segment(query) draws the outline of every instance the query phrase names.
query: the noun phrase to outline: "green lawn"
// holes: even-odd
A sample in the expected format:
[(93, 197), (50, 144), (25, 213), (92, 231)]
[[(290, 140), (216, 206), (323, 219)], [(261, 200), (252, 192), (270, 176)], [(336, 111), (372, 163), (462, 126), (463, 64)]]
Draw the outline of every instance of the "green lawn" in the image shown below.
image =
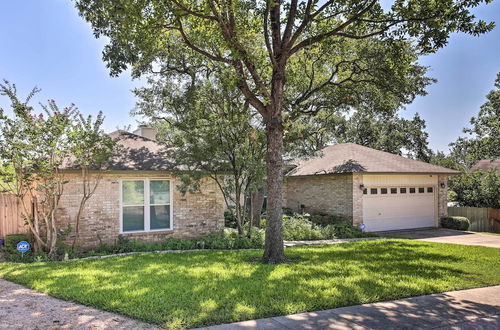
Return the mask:
[(61, 263), (9, 264), (0, 264), (0, 277), (16, 282), (57, 297), (116, 312), (171, 328), (204, 326), (243, 320), (317, 310), (451, 290), (500, 284), (500, 249), (402, 240), (380, 240), (376, 241), (362, 241), (336, 245), (286, 248), (287, 255), (296, 262), (277, 266), (246, 262), (250, 258), (260, 256), (260, 251), (215, 251), (163, 254), (148, 254)]

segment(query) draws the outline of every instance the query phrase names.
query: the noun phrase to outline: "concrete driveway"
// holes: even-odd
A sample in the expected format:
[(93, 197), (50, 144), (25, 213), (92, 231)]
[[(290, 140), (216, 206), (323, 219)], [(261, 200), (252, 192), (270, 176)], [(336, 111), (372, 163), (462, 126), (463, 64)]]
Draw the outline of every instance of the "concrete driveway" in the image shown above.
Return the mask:
[(396, 231), (378, 232), (377, 234), (382, 237), (389, 238), (408, 239), (432, 242), (457, 244), (466, 245), (474, 245), (500, 248), (500, 235), (493, 235), (471, 232), (467, 232), (441, 228), (432, 228), (430, 229), (424, 229), (402, 230)]

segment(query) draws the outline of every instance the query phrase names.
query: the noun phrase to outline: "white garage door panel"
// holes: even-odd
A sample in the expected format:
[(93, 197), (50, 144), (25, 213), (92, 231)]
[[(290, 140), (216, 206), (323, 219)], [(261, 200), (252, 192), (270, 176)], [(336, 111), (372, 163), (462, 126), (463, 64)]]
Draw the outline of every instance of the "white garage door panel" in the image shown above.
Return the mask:
[(394, 195), (365, 195), (363, 198), (363, 221), (368, 231), (379, 231), (390, 230), (407, 229), (423, 227), (431, 227), (435, 226), (435, 204), (434, 193), (427, 193), (422, 193)]

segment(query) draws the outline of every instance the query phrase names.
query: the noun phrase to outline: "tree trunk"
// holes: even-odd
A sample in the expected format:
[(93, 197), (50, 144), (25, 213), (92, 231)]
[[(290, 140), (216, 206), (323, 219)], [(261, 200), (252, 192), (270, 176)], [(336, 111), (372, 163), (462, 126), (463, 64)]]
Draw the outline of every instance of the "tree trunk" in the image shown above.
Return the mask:
[(262, 211), (264, 199), (264, 188), (258, 188), (260, 189), (256, 190), (252, 193), (252, 216), (251, 220), (254, 226), (258, 228), (260, 228), (260, 222)]
[(281, 119), (281, 112), (269, 120), (267, 124), (267, 153), (266, 157), (267, 167), (268, 196), (267, 205), (267, 218), (266, 227), (265, 248), (263, 258), (263, 262), (271, 264), (276, 264), (286, 262), (287, 260), (284, 254), (282, 222), (282, 197), (283, 175), (283, 160), (282, 156), (283, 150), (283, 127)]
[(243, 223), (242, 225), (243, 214), (241, 204), (241, 195), (237, 188), (237, 191), (235, 195), (236, 201), (235, 210), (236, 216), (236, 220), (238, 233), (239, 235), (243, 235), (244, 231), (243, 230)]

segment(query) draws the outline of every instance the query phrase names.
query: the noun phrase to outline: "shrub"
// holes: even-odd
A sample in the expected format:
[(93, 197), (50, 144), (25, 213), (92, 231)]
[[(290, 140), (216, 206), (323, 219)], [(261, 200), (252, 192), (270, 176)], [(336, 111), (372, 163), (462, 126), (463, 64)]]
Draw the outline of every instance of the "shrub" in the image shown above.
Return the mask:
[(4, 245), (4, 250), (8, 253), (19, 253), (17, 250), (17, 244), (21, 241), (28, 241), (31, 245), (31, 243), (27, 235), (23, 234), (11, 234), (5, 236)]
[[(5, 259), (10, 262), (29, 263), (33, 262), (50, 261), (48, 254), (42, 251), (36, 252), (36, 254), (33, 250), (33, 243), (29, 235), (23, 234), (11, 234), (5, 236), (4, 245), (3, 249)], [(31, 249), (27, 252), (23, 254), (17, 251), (17, 244), (21, 241), (26, 241), (30, 243)]]
[(234, 213), (230, 211), (225, 211), (224, 213), (225, 227), (230, 228), (237, 228), (237, 224), (236, 217)]
[(456, 216), (446, 216), (448, 217), (443, 217), (441, 220), (441, 224), (443, 228), (446, 228), (458, 230), (466, 230), (470, 227), (470, 222), (468, 218), (464, 217)]
[(317, 225), (324, 226), (341, 223), (348, 221), (343, 217), (339, 216), (321, 212), (315, 212), (310, 215), (310, 221)]
[(313, 240), (320, 239), (324, 238), (321, 231), (320, 227), (311, 222), (308, 214), (295, 214), (292, 216), (283, 215), (283, 232), (285, 240)]
[(364, 232), (360, 229), (354, 226), (338, 217), (330, 215), (321, 215), (324, 219), (328, 219), (328, 222), (336, 222), (325, 225), (319, 225), (311, 221), (311, 216), (308, 214), (295, 214), (292, 216), (283, 216), (283, 224), (284, 240), (313, 240), (324, 239), (347, 238), (353, 238), (372, 237), (376, 235)]

